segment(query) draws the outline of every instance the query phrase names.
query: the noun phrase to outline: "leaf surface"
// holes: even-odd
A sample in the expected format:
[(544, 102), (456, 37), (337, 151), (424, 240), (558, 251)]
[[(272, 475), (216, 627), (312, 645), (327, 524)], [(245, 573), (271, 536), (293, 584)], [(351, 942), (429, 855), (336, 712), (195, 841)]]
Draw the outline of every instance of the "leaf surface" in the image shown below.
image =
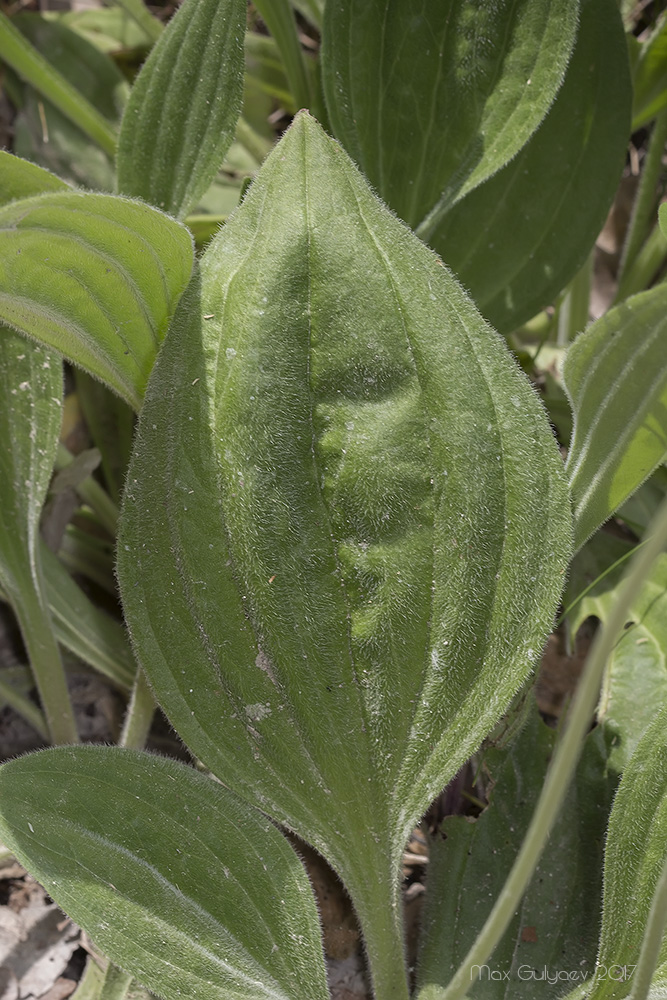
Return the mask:
[(323, 33), (323, 82), (333, 130), (384, 200), (413, 228), (429, 219), (431, 227), (452, 204), (492, 175), (514, 157), (542, 121), (560, 86), (574, 44), (578, 3), (574, 0), (504, 0), (491, 4), (470, 4), (461, 0), (415, 5), (395, 0), (347, 0), (326, 5)]
[(561, 88), (544, 121), (513, 160), (457, 204), (430, 233), (421, 234), (456, 273), (486, 318), (502, 333), (511, 331), (549, 304), (583, 264), (605, 220), (616, 191), (625, 160), (630, 124), (631, 87), (624, 31), (615, 0), (582, 0), (577, 42)]
[(292, 848), (270, 822), (214, 781), (175, 761), (121, 748), (87, 747), (45, 751), (7, 763), (0, 771), (0, 829), (3, 840), (40, 881), (62, 908), (93, 937), (111, 960), (166, 1000), (206, 997), (215, 1000), (324, 1000), (327, 994), (317, 911), (306, 873)]
[(14, 202), (0, 209), (0, 319), (54, 349), (105, 382), (137, 410), (140, 405), (145, 385), (173, 310), (190, 277), (193, 257), (191, 238), (185, 228), (150, 207), (112, 196), (70, 192), (46, 194)]
[[(604, 835), (617, 779), (607, 773), (608, 746), (602, 728), (589, 735), (565, 804), (517, 913), (486, 967), (482, 967), (465, 995), (485, 1000), (560, 998), (569, 983), (565, 976), (574, 971), (570, 984), (591, 979), (599, 932)], [(490, 804), (475, 822), (460, 816), (447, 817), (430, 845), (428, 877), (416, 1000), (436, 1000), (466, 955), (505, 882), (531, 820), (555, 746), (556, 732), (542, 723), (535, 709), (525, 730), (505, 753), (493, 748), (484, 755), (484, 767), (493, 783)], [(553, 980), (549, 981), (543, 975), (546, 968)]]
[(60, 742), (75, 742), (76, 735), (63, 668), (50, 619), (42, 574), (39, 546), (39, 521), (54, 463), (61, 423), (63, 382), (61, 358), (0, 325), (0, 394), (5, 402), (0, 411), (0, 584), (17, 618), (39, 691), (51, 739)]
[(121, 193), (140, 198), (178, 217), (183, 217), (194, 206), (213, 180), (233, 139), (241, 105), (243, 86), (246, 3), (242, 0), (186, 0), (171, 21), (152, 51), (135, 82), (122, 120), (117, 158), (118, 188)]
[[(598, 968), (589, 997), (593, 1000), (620, 1000), (630, 995), (632, 988), (632, 970), (638, 959), (645, 927), (654, 892), (667, 855), (667, 708), (663, 707), (656, 715), (640, 741), (623, 775), (610, 817), (605, 855), (602, 926), (597, 960)], [(667, 961), (667, 939), (661, 947), (659, 964), (664, 966)], [(624, 970), (615, 977), (607, 971), (613, 968)], [(658, 990), (650, 995), (655, 998), (664, 995)]]
[(575, 340), (567, 353), (563, 369), (563, 380), (574, 413), (574, 429), (567, 465), (573, 499), (575, 520), (575, 541), (579, 546), (630, 496), (664, 459), (667, 452), (667, 286), (659, 285), (622, 303), (593, 324)]
[(57, 191), (68, 190), (66, 183), (53, 174), (37, 165), (12, 154), (4, 150), (0, 150), (0, 198), (3, 205), (14, 200), (26, 198), (52, 190)]
[(551, 621), (569, 551), (570, 518), (560, 456), (536, 397), (498, 337), (489, 329), (441, 262), (378, 201), (340, 147), (304, 113), (271, 154), (243, 202), (201, 260), (201, 290), (192, 282), (158, 360), (128, 477), (119, 548), (119, 574), (125, 608), (138, 653), (160, 702), (189, 746), (225, 783), (313, 843), (341, 873), (363, 917), (388, 919), (398, 904), (396, 876), (405, 840), (426, 807), (492, 726), (532, 667)]

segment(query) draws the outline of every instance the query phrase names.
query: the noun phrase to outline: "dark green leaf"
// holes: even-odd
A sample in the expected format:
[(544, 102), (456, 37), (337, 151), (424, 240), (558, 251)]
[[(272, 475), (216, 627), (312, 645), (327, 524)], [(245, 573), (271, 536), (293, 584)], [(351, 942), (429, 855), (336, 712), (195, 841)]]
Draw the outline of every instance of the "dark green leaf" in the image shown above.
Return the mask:
[[(574, 971), (573, 985), (592, 976), (599, 931), (604, 836), (616, 780), (607, 773), (607, 747), (602, 729), (598, 728), (587, 740), (575, 778), (547, 846), (514, 919), (489, 962), (471, 982), (467, 997), (499, 1000), (508, 998), (558, 998), (569, 983), (564, 977)], [(539, 796), (556, 741), (556, 732), (543, 724), (534, 710), (528, 725), (514, 745), (505, 754), (493, 749), (484, 756), (484, 765), (492, 784), (491, 803), (476, 821), (457, 816), (446, 818), (430, 847), (426, 904), (422, 928), (422, 946), (418, 975), (418, 1000), (435, 1000), (466, 955), (501, 890), (523, 840)], [(553, 979), (545, 979), (545, 969)]]
[(667, 453), (667, 286), (660, 285), (620, 304), (583, 332), (568, 350), (563, 369), (563, 379), (574, 412), (574, 431), (567, 464), (574, 506), (576, 543), (580, 546), (641, 484), (664, 459)]
[(192, 244), (187, 229), (148, 206), (111, 196), (70, 192), (47, 194), (11, 203), (0, 210), (0, 319), (60, 352), (108, 384), (132, 406), (138, 409), (150, 370), (174, 308), (189, 279), (192, 265)]
[(184, 216), (195, 205), (212, 181), (233, 138), (241, 104), (243, 84), (243, 46), (246, 12), (245, 0), (185, 0), (156, 45), (135, 82), (122, 122), (117, 159), (118, 188), (121, 193), (142, 199), (176, 216)]
[(242, 204), (201, 259), (201, 293), (193, 281), (177, 313), (152, 378), (128, 480), (119, 548), (119, 577), (134, 641), (157, 697), (194, 753), (229, 785), (311, 841), (341, 873), (365, 922), (369, 952), (384, 950), (394, 964), (378, 974), (400, 976), (401, 946), (387, 928), (398, 903), (396, 876), (405, 840), (427, 805), (491, 728), (531, 669), (551, 622), (569, 552), (570, 518), (560, 456), (536, 397), (509, 355), (438, 259), (377, 200), (342, 150), (306, 115), (301, 115), (264, 165)]
[(326, 6), (323, 35), (323, 84), (335, 133), (388, 204), (413, 228), (428, 222), (429, 234), (451, 205), (495, 173), (518, 153), (543, 119), (560, 86), (574, 44), (578, 3), (574, 0), (501, 0), (492, 4), (471, 4), (461, 0), (446, 0), (416, 7), (400, 0), (344, 0)]
[(582, 0), (577, 42), (562, 87), (542, 125), (516, 157), (497, 174), (456, 205), (439, 227), (425, 238), (457, 274), (485, 316), (500, 332), (509, 332), (549, 304), (583, 264), (605, 220), (623, 168), (629, 132), (631, 93), (624, 33), (615, 0)]
[(317, 912), (306, 873), (292, 848), (270, 822), (208, 777), (174, 761), (118, 748), (86, 747), (46, 751), (5, 764), (0, 771), (0, 836), (67, 913), (89, 933), (112, 960), (166, 1000), (208, 997), (213, 1000), (324, 1000), (327, 994)]

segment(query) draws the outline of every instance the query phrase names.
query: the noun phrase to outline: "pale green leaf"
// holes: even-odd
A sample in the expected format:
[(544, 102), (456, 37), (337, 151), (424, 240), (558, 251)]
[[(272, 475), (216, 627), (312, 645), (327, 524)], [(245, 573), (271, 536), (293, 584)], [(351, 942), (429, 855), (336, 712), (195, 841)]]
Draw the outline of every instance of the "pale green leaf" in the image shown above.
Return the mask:
[(47, 194), (11, 203), (0, 210), (0, 319), (57, 351), (103, 380), (137, 410), (156, 354), (176, 304), (189, 279), (193, 260), (191, 238), (185, 228), (148, 206), (111, 196), (71, 192)]
[(317, 911), (307, 876), (293, 849), (273, 825), (218, 783), (175, 761), (119, 748), (85, 747), (45, 751), (5, 764), (0, 771), (0, 835), (23, 864), (42, 882), (51, 897), (87, 932), (112, 961), (166, 1000), (325, 1000), (327, 993)]
[[(592, 975), (599, 932), (604, 836), (616, 780), (607, 770), (608, 747), (600, 727), (588, 737), (577, 772), (547, 846), (512, 923), (488, 963), (473, 978), (466, 996), (488, 1000), (559, 998), (568, 984), (589, 980)], [(556, 743), (556, 732), (543, 724), (534, 710), (528, 724), (513, 746), (503, 753), (493, 749), (484, 754), (484, 769), (492, 788), (490, 804), (478, 819), (447, 817), (430, 843), (426, 901), (422, 925), (422, 944), (417, 974), (417, 1000), (436, 1000), (463, 959), (502, 889), (531, 820)]]
[(11, 154), (4, 150), (0, 150), (0, 204), (4, 205), (9, 202), (50, 191), (68, 190), (66, 183), (48, 171), (36, 165)]
[(77, 741), (63, 668), (50, 619), (42, 576), (38, 539), (39, 521), (54, 463), (61, 421), (63, 382), (61, 358), (26, 340), (4, 326), (0, 326), (0, 396), (5, 402), (0, 408), (0, 585), (17, 617), (39, 691), (51, 739), (60, 742)]
[(145, 34), (136, 22), (128, 13), (119, 7), (107, 8), (96, 7), (71, 10), (42, 12), (44, 17), (58, 20), (93, 44), (101, 51), (108, 54), (125, 53), (129, 50), (142, 48), (146, 43)]
[[(602, 927), (597, 961), (598, 967), (589, 996), (590, 1000), (619, 1000), (630, 995), (632, 988), (632, 971), (638, 959), (652, 898), (667, 855), (667, 708), (663, 707), (655, 716), (638, 745), (623, 775), (610, 817), (605, 855)], [(667, 962), (667, 938), (660, 952), (660, 964)], [(611, 966), (627, 971), (616, 977), (607, 973)], [(657, 990), (650, 995), (656, 998), (665, 994)]]
[(396, 877), (405, 840), (425, 808), (491, 728), (532, 668), (552, 619), (569, 553), (570, 517), (560, 455), (536, 396), (505, 348), (437, 258), (379, 202), (341, 148), (303, 113), (269, 157), (238, 210), (211, 245), (201, 261), (201, 290), (193, 281), (178, 311), (152, 377), (127, 483), (119, 547), (119, 579), (134, 643), (160, 703), (195, 754), (229, 785), (314, 844), (342, 875), (365, 922), (367, 947), (392, 956), (379, 975), (401, 977), (401, 946), (390, 927), (398, 902)]
[(615, 0), (582, 0), (577, 42), (562, 87), (541, 126), (511, 163), (452, 208), (427, 240), (456, 273), (484, 315), (500, 332), (509, 332), (548, 305), (583, 265), (605, 220), (616, 191), (625, 159), (629, 134), (631, 93), (625, 36)]
[(212, 181), (234, 136), (242, 99), (246, 5), (245, 0), (185, 0), (155, 46), (136, 80), (122, 121), (117, 159), (118, 189), (123, 194), (139, 197), (181, 218), (195, 205)]
[(660, 285), (619, 304), (581, 334), (569, 349), (563, 368), (563, 380), (574, 413), (574, 429), (567, 465), (573, 500), (575, 520), (575, 541), (579, 547), (641, 484), (664, 459), (667, 453), (667, 285)]
[(344, 0), (326, 6), (323, 33), (323, 82), (333, 130), (384, 200), (412, 227), (425, 226), (431, 233), (444, 212), (514, 157), (541, 123), (560, 86), (576, 38), (577, 0), (501, 0), (483, 5), (451, 0), (418, 6), (398, 0)]

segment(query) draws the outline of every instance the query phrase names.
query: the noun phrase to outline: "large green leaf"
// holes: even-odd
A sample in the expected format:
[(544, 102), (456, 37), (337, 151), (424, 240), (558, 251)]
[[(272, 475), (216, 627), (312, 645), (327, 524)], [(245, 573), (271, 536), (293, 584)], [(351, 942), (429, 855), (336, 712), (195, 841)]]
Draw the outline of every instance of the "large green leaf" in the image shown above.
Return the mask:
[(152, 376), (128, 478), (119, 546), (119, 579), (135, 646), (159, 700), (194, 753), (229, 785), (314, 844), (343, 876), (361, 915), (379, 992), (404, 997), (396, 878), (405, 841), (418, 817), (493, 725), (531, 669), (552, 619), (570, 549), (570, 516), (559, 453), (536, 397), (506, 350), (435, 255), (380, 203), (341, 149), (304, 113), (270, 155), (245, 199), (201, 260), (201, 289), (193, 282), (182, 301)]
[[(472, 980), (466, 996), (494, 1000), (509, 998), (558, 998), (569, 984), (586, 981), (592, 976), (599, 931), (604, 837), (616, 779), (607, 772), (608, 745), (601, 726), (588, 737), (577, 772), (547, 846), (514, 919), (489, 961)], [(436, 1000), (457, 968), (486, 920), (492, 902), (499, 896), (523, 840), (536, 805), (555, 746), (556, 732), (543, 724), (536, 711), (514, 745), (504, 752), (492, 748), (483, 759), (492, 784), (491, 803), (476, 821), (459, 816), (446, 818), (430, 846), (426, 903), (422, 926), (422, 944), (418, 974), (418, 1000)]]
[(0, 584), (17, 617), (39, 691), (51, 739), (71, 743), (76, 737), (64, 673), (50, 619), (41, 568), (39, 545), (39, 521), (54, 463), (61, 421), (63, 382), (61, 358), (29, 343), (16, 333), (0, 326), (0, 420)]
[(0, 771), (0, 836), (60, 905), (116, 963), (166, 1000), (206, 997), (210, 1000), (325, 1000), (327, 993), (317, 912), (306, 873), (292, 848), (270, 822), (214, 781), (175, 761), (119, 748), (86, 747), (50, 750), (7, 763)]
[(492, 4), (471, 4), (461, 0), (448, 0), (416, 6), (404, 0), (345, 0), (326, 6), (323, 33), (323, 84), (335, 133), (388, 204), (414, 228), (429, 218), (431, 228), (453, 203), (487, 179), (515, 156), (542, 121), (561, 83), (574, 44), (578, 0), (501, 0)]
[(499, 331), (508, 333), (550, 303), (584, 263), (609, 211), (625, 161), (630, 119), (631, 89), (624, 31), (615, 0), (582, 0), (577, 42), (562, 87), (540, 128), (510, 163), (451, 209), (436, 229), (421, 234), (457, 274), (484, 315)]
[(234, 136), (242, 100), (244, 63), (245, 0), (186, 0), (156, 44), (135, 83), (122, 121), (117, 158), (118, 188), (122, 194), (139, 197), (181, 218), (195, 205), (212, 181)]
[[(603, 909), (602, 924), (596, 974), (589, 1000), (619, 1000), (630, 995), (633, 986), (632, 973), (638, 958), (652, 899), (667, 856), (667, 708), (662, 708), (644, 734), (623, 775), (610, 817), (605, 856)], [(667, 957), (667, 939), (664, 940), (659, 958), (664, 982)], [(657, 990), (655, 1000), (665, 994)]]
[(574, 412), (574, 431), (567, 463), (574, 505), (576, 542), (580, 546), (641, 484), (667, 455), (667, 285), (660, 285), (624, 302), (609, 312), (580, 335), (567, 352), (562, 377)]
[(113, 196), (68, 192), (47, 194), (13, 202), (0, 210), (0, 319), (61, 353), (105, 382), (137, 410), (158, 348), (175, 306), (190, 277), (193, 257), (191, 238), (184, 227), (150, 207)]

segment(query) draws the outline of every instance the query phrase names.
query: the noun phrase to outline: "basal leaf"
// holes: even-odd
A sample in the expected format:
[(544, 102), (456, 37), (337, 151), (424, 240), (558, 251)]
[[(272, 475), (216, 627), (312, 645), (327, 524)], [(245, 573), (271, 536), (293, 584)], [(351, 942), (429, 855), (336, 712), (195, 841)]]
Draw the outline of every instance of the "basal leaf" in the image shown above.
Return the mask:
[[(557, 998), (570, 986), (592, 978), (599, 931), (604, 837), (616, 779), (607, 772), (608, 745), (601, 727), (588, 736), (577, 772), (549, 842), (510, 927), (490, 959), (471, 979), (467, 997), (491, 1000)], [(447, 817), (430, 845), (426, 901), (422, 927), (422, 945), (417, 977), (417, 1000), (437, 1000), (470, 948), (488, 915), (491, 903), (498, 897), (528, 829), (555, 746), (556, 732), (543, 724), (535, 710), (515, 744), (504, 752), (493, 749), (484, 754), (484, 767), (493, 783), (490, 804), (477, 820), (457, 816)]]
[(175, 761), (119, 748), (84, 747), (49, 750), (7, 763), (0, 770), (0, 836), (65, 911), (90, 934), (111, 960), (165, 1000), (205, 997), (212, 1000), (325, 1000), (327, 993), (316, 906), (306, 874), (292, 847), (270, 822), (216, 782)]
[(343, 876), (365, 924), (366, 944), (389, 996), (405, 995), (402, 949), (397, 933), (399, 859), (413, 824), (498, 718), (534, 664), (554, 612), (569, 551), (570, 518), (560, 456), (537, 398), (498, 337), (489, 329), (439, 259), (379, 202), (342, 150), (304, 113), (269, 157), (240, 207), (211, 245), (201, 261), (201, 289), (193, 281), (180, 306), (151, 380), (128, 478), (119, 546), (119, 578), (134, 643), (158, 698), (191, 750), (230, 786), (315, 845)]
[(26, 198), (49, 191), (56, 191), (69, 190), (65, 182), (48, 171), (30, 162), (13, 155), (5, 150), (0, 150), (0, 205), (19, 199)]
[(620, 304), (588, 328), (570, 347), (564, 363), (563, 379), (574, 413), (574, 431), (567, 464), (574, 505), (576, 543), (580, 546), (641, 484), (664, 459), (667, 451), (667, 286), (660, 285)]
[(186, 0), (155, 46), (136, 80), (122, 121), (117, 158), (118, 188), (121, 193), (142, 198), (176, 216), (183, 217), (195, 205), (211, 183), (233, 138), (240, 111), (243, 87), (246, 4), (243, 0)]
[(105, 382), (137, 410), (156, 354), (177, 301), (190, 278), (193, 255), (191, 239), (185, 228), (148, 206), (111, 196), (68, 192), (47, 194), (14, 202), (0, 209), (0, 319), (59, 352)]
[(4, 401), (0, 409), (0, 584), (17, 617), (38, 688), (51, 739), (58, 742), (75, 742), (76, 734), (64, 673), (50, 619), (42, 576), (39, 546), (39, 521), (54, 463), (61, 421), (63, 379), (61, 358), (26, 340), (4, 326), (0, 326), (0, 397)]
[(623, 168), (630, 129), (631, 88), (624, 31), (615, 0), (582, 0), (577, 40), (562, 87), (541, 126), (515, 158), (500, 171), (457, 204), (425, 238), (456, 273), (484, 315), (500, 332), (509, 332), (549, 304), (583, 264), (607, 216)]
[(578, 3), (574, 0), (504, 0), (491, 4), (470, 4), (462, 0), (416, 5), (398, 0), (343, 0), (326, 6), (323, 33), (323, 82), (331, 121), (336, 134), (384, 199), (413, 229), (428, 218), (430, 229), (451, 205), (491, 176), (516, 155), (542, 121), (562, 81), (575, 39)]
[[(632, 973), (638, 959), (645, 927), (654, 892), (667, 855), (667, 709), (663, 707), (657, 714), (639, 743), (623, 775), (610, 817), (605, 856), (602, 927), (593, 988), (587, 996), (592, 1000), (620, 1000), (630, 995), (632, 988)], [(662, 945), (659, 964), (667, 963), (667, 938)], [(620, 970), (620, 974), (609, 973), (610, 968)], [(653, 997), (664, 995), (657, 991)]]

